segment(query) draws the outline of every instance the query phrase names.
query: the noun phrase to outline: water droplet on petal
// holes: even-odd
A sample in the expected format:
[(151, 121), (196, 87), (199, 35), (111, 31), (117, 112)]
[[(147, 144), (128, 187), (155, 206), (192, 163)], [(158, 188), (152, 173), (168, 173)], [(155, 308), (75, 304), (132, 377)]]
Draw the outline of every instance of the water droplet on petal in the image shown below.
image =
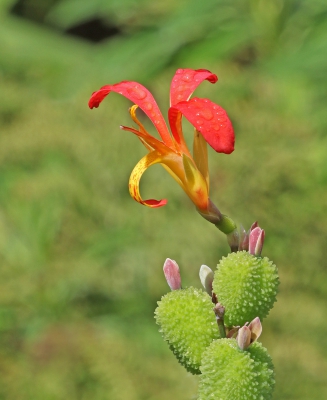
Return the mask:
[(184, 91), (187, 87), (184, 85), (179, 85), (177, 89), (179, 91)]
[(182, 80), (186, 82), (190, 82), (192, 81), (194, 77), (194, 73), (190, 72), (186, 73), (182, 78)]
[(201, 115), (207, 120), (211, 120), (213, 118), (213, 114), (210, 109), (202, 109), (201, 111)]
[(196, 122), (199, 126), (200, 125), (203, 123), (203, 120), (199, 119), (197, 119)]
[(146, 99), (147, 94), (144, 90), (138, 89), (137, 95), (140, 100), (144, 99), (145, 97)]
[(153, 108), (152, 104), (150, 103), (144, 103), (144, 105), (145, 109), (150, 110)]
[(130, 94), (132, 96), (139, 100), (143, 100), (147, 95), (146, 91), (145, 91), (141, 89), (137, 87), (139, 86), (135, 86), (134, 88), (127, 89), (127, 90)]

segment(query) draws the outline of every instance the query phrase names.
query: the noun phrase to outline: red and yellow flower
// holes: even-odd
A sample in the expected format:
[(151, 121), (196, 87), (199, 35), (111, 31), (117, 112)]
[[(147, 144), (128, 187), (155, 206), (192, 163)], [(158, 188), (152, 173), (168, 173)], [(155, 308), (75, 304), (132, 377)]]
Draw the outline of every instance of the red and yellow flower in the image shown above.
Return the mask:
[[(170, 105), (168, 116), (171, 133), (169, 131), (163, 116), (156, 102), (150, 92), (139, 83), (131, 81), (125, 81), (112, 85), (106, 85), (93, 93), (89, 101), (89, 108), (97, 107), (110, 92), (116, 92), (131, 100), (134, 104), (130, 109), (131, 119), (138, 125), (138, 129), (122, 126), (121, 129), (134, 133), (148, 150), (148, 154), (141, 159), (132, 171), (129, 182), (129, 190), (132, 197), (140, 203), (149, 207), (159, 207), (166, 204), (167, 200), (142, 199), (139, 189), (139, 182), (144, 171), (152, 165), (158, 163), (163, 166), (184, 190), (202, 215), (211, 214), (212, 204), (209, 198), (209, 178), (206, 142), (217, 152), (229, 154), (234, 150), (234, 133), (232, 125), (224, 109), (207, 99), (194, 97), (189, 98), (200, 83), (205, 80), (214, 83), (218, 80), (216, 75), (207, 70), (178, 69), (172, 81), (170, 91)], [(188, 149), (183, 135), (182, 124), (182, 115), (195, 127), (193, 157)], [(136, 111), (138, 107), (150, 118), (160, 136), (161, 141), (148, 133), (136, 116)]]

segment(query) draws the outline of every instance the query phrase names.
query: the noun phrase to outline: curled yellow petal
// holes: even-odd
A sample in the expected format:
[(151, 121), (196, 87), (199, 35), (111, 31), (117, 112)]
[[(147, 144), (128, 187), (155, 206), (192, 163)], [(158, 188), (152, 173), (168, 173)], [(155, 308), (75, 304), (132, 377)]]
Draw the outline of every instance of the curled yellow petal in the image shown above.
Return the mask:
[(141, 132), (146, 133), (147, 133), (143, 125), (138, 119), (136, 115), (136, 111), (138, 107), (138, 105), (133, 105), (133, 106), (129, 108), (129, 112), (132, 119), (139, 127)]
[(142, 204), (151, 208), (155, 208), (163, 206), (167, 203), (167, 199), (157, 200), (153, 199), (143, 200), (140, 194), (139, 187), (139, 183), (142, 176), (146, 169), (155, 164), (163, 162), (160, 156), (156, 151), (152, 151), (141, 159), (134, 168), (131, 174), (129, 181), (129, 192), (133, 199)]

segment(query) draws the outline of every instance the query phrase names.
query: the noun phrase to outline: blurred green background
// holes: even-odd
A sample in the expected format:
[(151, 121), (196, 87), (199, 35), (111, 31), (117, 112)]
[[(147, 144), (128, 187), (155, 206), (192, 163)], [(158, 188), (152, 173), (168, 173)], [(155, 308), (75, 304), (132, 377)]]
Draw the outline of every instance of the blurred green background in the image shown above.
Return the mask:
[[(153, 316), (157, 300), (169, 290), (162, 273), (163, 261), (169, 257), (179, 262), (185, 284), (199, 287), (198, 272), (201, 263), (214, 268), (220, 258), (229, 250), (224, 236), (197, 214), (188, 198), (160, 166), (151, 167), (142, 180), (143, 197), (168, 198), (167, 207), (151, 210), (138, 204), (129, 197), (127, 185), (130, 171), (146, 151), (134, 136), (119, 130), (119, 124), (131, 125), (127, 109), (132, 104), (117, 94), (110, 95), (98, 110), (89, 111), (87, 104), (90, 94), (104, 84), (127, 80), (138, 80), (152, 91), (163, 111), (167, 113), (170, 80), (177, 68), (206, 68), (218, 74), (219, 82), (214, 86), (205, 81), (195, 95), (209, 97), (228, 111), (236, 132), (236, 149), (231, 156), (209, 152), (211, 173), (211, 197), (221, 210), (248, 228), (256, 219), (267, 232), (264, 253), (278, 265), (281, 279), (280, 291), (275, 308), (265, 320), (262, 341), (273, 358), (277, 382), (273, 399), (327, 399), (327, 324), (326, 320), (327, 278), (326, 246), (327, 240), (327, 138), (326, 134), (327, 4), (325, 0), (188, 0), (157, 2), (146, 0), (0, 0), (0, 310), (0, 399), (13, 400), (137, 400), (196, 399), (197, 378), (190, 375), (179, 365), (158, 332)], [(192, 137), (191, 127), (185, 123), (188, 138)]]

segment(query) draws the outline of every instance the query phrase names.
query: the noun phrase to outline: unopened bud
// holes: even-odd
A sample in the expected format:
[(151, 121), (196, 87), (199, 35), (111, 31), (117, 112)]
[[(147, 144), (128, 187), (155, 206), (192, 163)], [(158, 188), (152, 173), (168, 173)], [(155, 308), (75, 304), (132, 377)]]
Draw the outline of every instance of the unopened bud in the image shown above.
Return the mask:
[(248, 326), (251, 332), (251, 343), (257, 340), (261, 334), (262, 332), (262, 325), (260, 320), (259, 317), (255, 317)]
[(236, 327), (234, 327), (227, 332), (229, 333), (225, 336), (228, 338), (236, 338), (236, 337), (238, 333), (238, 330), (241, 328), (238, 326)]
[(250, 231), (249, 238), (249, 253), (256, 256), (260, 256), (261, 254), (264, 242), (265, 234), (264, 230), (257, 226), (252, 230)]
[(235, 226), (235, 229), (231, 232), (227, 234), (227, 240), (229, 245), (231, 249), (231, 252), (236, 252), (238, 251), (239, 243), (239, 234), (237, 229)]
[(237, 337), (237, 342), (240, 349), (243, 350), (247, 349), (251, 343), (251, 332), (249, 328), (245, 325), (239, 329)]
[(251, 231), (257, 227), (258, 227), (258, 222), (256, 221), (251, 225), (250, 230)]
[(179, 267), (176, 261), (167, 258), (164, 264), (163, 269), (164, 274), (167, 282), (171, 290), (176, 290), (181, 289), (181, 280)]
[(200, 268), (199, 275), (201, 282), (207, 293), (211, 296), (212, 294), (212, 283), (214, 278), (214, 274), (212, 270), (208, 266), (204, 265), (203, 264)]
[(223, 320), (225, 312), (225, 307), (220, 303), (216, 303), (213, 309), (213, 310), (216, 316), (216, 319), (219, 320)]
[(242, 250), (248, 251), (249, 245), (249, 232), (246, 232), (243, 226), (241, 224), (240, 226), (240, 232), (239, 247), (239, 251), (244, 251)]
[(250, 324), (247, 323), (242, 327), (238, 330), (237, 336), (236, 338), (240, 349), (244, 350), (249, 347), (252, 343), (258, 339), (262, 332), (262, 326), (259, 317), (257, 317), (252, 320)]

